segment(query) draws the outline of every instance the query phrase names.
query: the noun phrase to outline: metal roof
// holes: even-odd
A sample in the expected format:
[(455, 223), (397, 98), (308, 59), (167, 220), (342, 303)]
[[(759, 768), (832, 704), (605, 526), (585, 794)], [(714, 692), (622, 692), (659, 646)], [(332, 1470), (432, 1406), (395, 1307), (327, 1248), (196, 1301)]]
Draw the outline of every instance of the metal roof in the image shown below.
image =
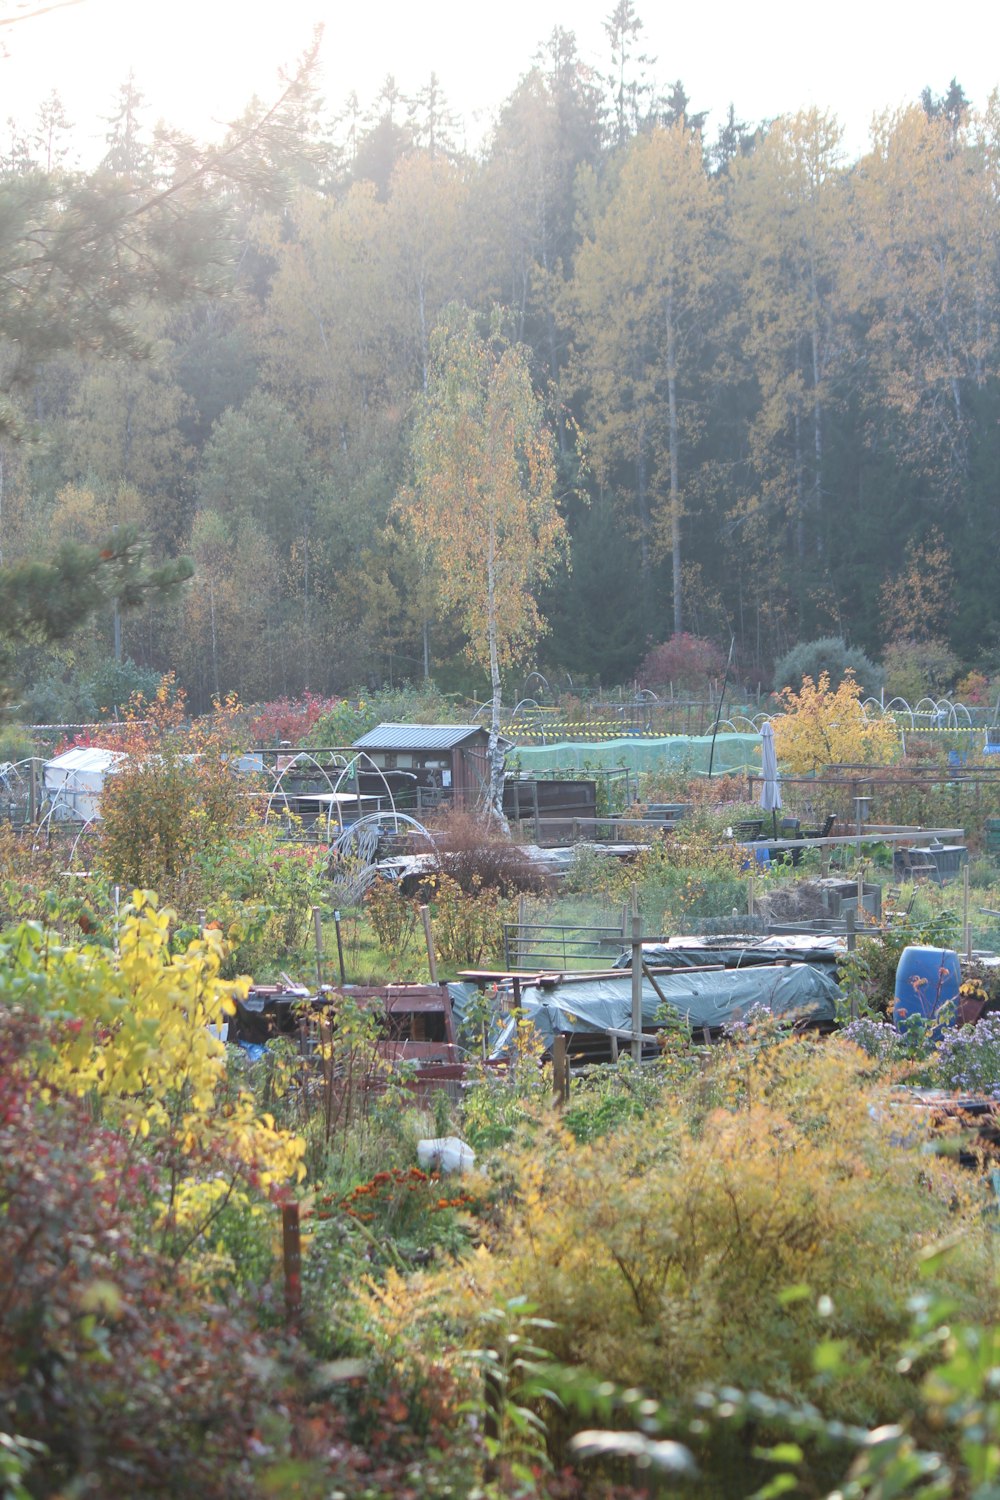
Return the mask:
[(456, 748), (475, 736), (485, 735), (486, 731), (482, 725), (434, 725), (383, 723), (353, 741), (353, 748), (383, 750), (450, 750)]

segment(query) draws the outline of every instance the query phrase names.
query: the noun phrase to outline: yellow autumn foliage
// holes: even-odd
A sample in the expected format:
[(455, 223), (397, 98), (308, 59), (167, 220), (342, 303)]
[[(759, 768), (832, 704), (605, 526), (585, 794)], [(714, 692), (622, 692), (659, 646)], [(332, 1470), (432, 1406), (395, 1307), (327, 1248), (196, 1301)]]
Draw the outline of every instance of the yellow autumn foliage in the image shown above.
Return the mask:
[(142, 1138), (165, 1133), (182, 1154), (206, 1160), (220, 1153), (251, 1168), (259, 1185), (303, 1177), (304, 1142), (289, 1132), (277, 1129), (271, 1116), (258, 1114), (253, 1096), (247, 1091), (223, 1094), (225, 1049), (217, 1030), (235, 1010), (235, 998), (246, 994), (249, 980), (224, 981), (218, 976), (226, 953), (220, 932), (208, 930), (178, 955), (170, 951), (171, 910), (159, 908), (154, 894), (136, 891), (124, 915), (117, 954), (99, 946), (56, 946), (29, 923), (20, 928), (18, 966), (44, 994), (48, 1016), (55, 1022), (52, 1047), (38, 1062), (39, 1087), (97, 1098), (106, 1121), (117, 1130)]
[[(922, 1153), (922, 1126), (866, 1080), (867, 1060), (851, 1046), (793, 1039), (765, 1047), (719, 1047), (692, 1084), (689, 1098), (667, 1087), (655, 1111), (591, 1145), (578, 1143), (556, 1118), (510, 1161), (516, 1185), (488, 1253), (467, 1261), (452, 1278), (451, 1313), (474, 1328), (477, 1310), (523, 1294), (554, 1327), (544, 1336), (555, 1358), (667, 1399), (684, 1399), (703, 1382), (763, 1389), (774, 1395), (814, 1400), (830, 1415), (866, 1422), (915, 1400), (913, 1382), (895, 1366), (897, 1345), (909, 1326), (908, 1300), (921, 1248), (965, 1229), (961, 1252), (947, 1272), (949, 1291), (964, 1309), (974, 1310), (993, 1255), (974, 1176), (951, 1161)], [(850, 1377), (827, 1389), (813, 1366), (813, 1348), (824, 1338), (841, 1340)]]
[(900, 747), (899, 731), (890, 717), (868, 719), (862, 711), (860, 686), (849, 672), (836, 690), (832, 690), (828, 673), (822, 672), (818, 683), (806, 675), (799, 692), (786, 687), (781, 694), (783, 712), (772, 720), (777, 758), (782, 769), (794, 773), (816, 772), (832, 764), (888, 764), (898, 755)]

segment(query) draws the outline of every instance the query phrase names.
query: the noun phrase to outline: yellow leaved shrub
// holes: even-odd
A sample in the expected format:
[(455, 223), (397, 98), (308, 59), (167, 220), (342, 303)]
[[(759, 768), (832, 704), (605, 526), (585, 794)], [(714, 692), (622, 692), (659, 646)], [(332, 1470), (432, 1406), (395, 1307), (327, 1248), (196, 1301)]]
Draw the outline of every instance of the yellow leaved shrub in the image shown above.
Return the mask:
[(860, 686), (849, 672), (835, 691), (831, 687), (829, 673), (822, 672), (818, 682), (806, 675), (798, 692), (786, 687), (780, 695), (783, 711), (772, 720), (776, 752), (781, 768), (792, 773), (812, 773), (832, 764), (849, 763), (889, 764), (900, 752), (899, 730), (890, 717), (867, 717), (862, 708)]

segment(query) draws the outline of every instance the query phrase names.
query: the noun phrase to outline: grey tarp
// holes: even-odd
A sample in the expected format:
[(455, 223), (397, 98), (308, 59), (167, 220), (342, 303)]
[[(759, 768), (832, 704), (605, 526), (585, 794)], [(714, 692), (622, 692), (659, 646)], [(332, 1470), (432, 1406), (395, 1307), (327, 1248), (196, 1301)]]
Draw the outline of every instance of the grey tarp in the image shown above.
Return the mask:
[[(474, 1010), (483, 997), (480, 988), (471, 982), (450, 981), (447, 986), (451, 1002), (457, 1037), (460, 1046), (477, 1051), (481, 1048), (481, 1038), (469, 1021), (469, 1011)], [(491, 1009), (491, 1014), (487, 1030), (487, 1045), (491, 1050), (496, 1044), (505, 1021), (495, 1004)]]
[[(657, 982), (670, 1007), (686, 1019), (696, 1032), (706, 1027), (715, 1031), (744, 1017), (754, 1006), (763, 1006), (786, 1021), (833, 1022), (840, 991), (831, 976), (806, 964), (794, 967), (778, 966), (705, 972), (689, 969), (681, 973), (657, 975)], [(547, 1048), (557, 1033), (603, 1033), (609, 1030), (631, 1030), (631, 976), (621, 978), (522, 987), (522, 1012), (533, 1021)], [(642, 1028), (653, 1029), (664, 1002), (645, 978), (642, 985)], [(503, 1056), (511, 1044), (515, 1023), (509, 1020), (501, 1032), (492, 1055)]]
[(477, 986), (469, 982), (449, 981), (447, 986), (456, 1028), (461, 1031), (465, 1025), (467, 1013), (470, 1007), (474, 1005), (479, 997), (479, 991)]
[[(836, 966), (846, 954), (846, 939), (821, 935), (814, 938), (774, 936), (749, 938), (741, 943), (735, 938), (664, 943), (645, 942), (642, 949), (643, 961), (651, 968), (663, 967), (681, 969), (720, 965), (730, 968), (741, 968), (785, 962), (815, 965), (826, 968)], [(631, 949), (622, 952), (611, 967), (627, 970), (631, 968)]]

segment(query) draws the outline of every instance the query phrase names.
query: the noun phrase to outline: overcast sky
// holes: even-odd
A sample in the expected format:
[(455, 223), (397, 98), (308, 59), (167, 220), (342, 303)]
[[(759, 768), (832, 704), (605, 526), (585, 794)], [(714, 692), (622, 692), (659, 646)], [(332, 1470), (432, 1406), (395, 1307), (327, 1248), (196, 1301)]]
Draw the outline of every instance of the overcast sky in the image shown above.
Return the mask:
[[(417, 91), (435, 70), (453, 110), (466, 118), (470, 147), (482, 140), (495, 110), (529, 66), (538, 46), (557, 24), (575, 32), (581, 58), (600, 72), (608, 70), (608, 48), (602, 25), (613, 0), (502, 0), (494, 7), (468, 0), (370, 0), (369, 4), (324, 0), (83, 0), (66, 8), (3, 28), (3, 119), (12, 114), (23, 126), (54, 87), (78, 130), (82, 155), (95, 156), (118, 87), (132, 67), (154, 115), (204, 138), (219, 124), (239, 114), (251, 96), (273, 97), (279, 65), (295, 63), (318, 20), (324, 24), (323, 83), (331, 113), (354, 88), (366, 105), (390, 72), (404, 94)], [(711, 0), (703, 6), (637, 0), (645, 51), (657, 60), (650, 72), (660, 86), (681, 78), (694, 110), (709, 110), (707, 133), (712, 140), (731, 102), (748, 123), (815, 104), (834, 112), (845, 126), (845, 144), (852, 155), (864, 148), (872, 114), (916, 99), (925, 83), (941, 94), (955, 75), (976, 107), (1000, 84), (1000, 0), (964, 0), (952, 8), (923, 0), (837, 0), (836, 4), (809, 7), (800, 0)], [(38, 8), (52, 0), (0, 0), (0, 15)]]

